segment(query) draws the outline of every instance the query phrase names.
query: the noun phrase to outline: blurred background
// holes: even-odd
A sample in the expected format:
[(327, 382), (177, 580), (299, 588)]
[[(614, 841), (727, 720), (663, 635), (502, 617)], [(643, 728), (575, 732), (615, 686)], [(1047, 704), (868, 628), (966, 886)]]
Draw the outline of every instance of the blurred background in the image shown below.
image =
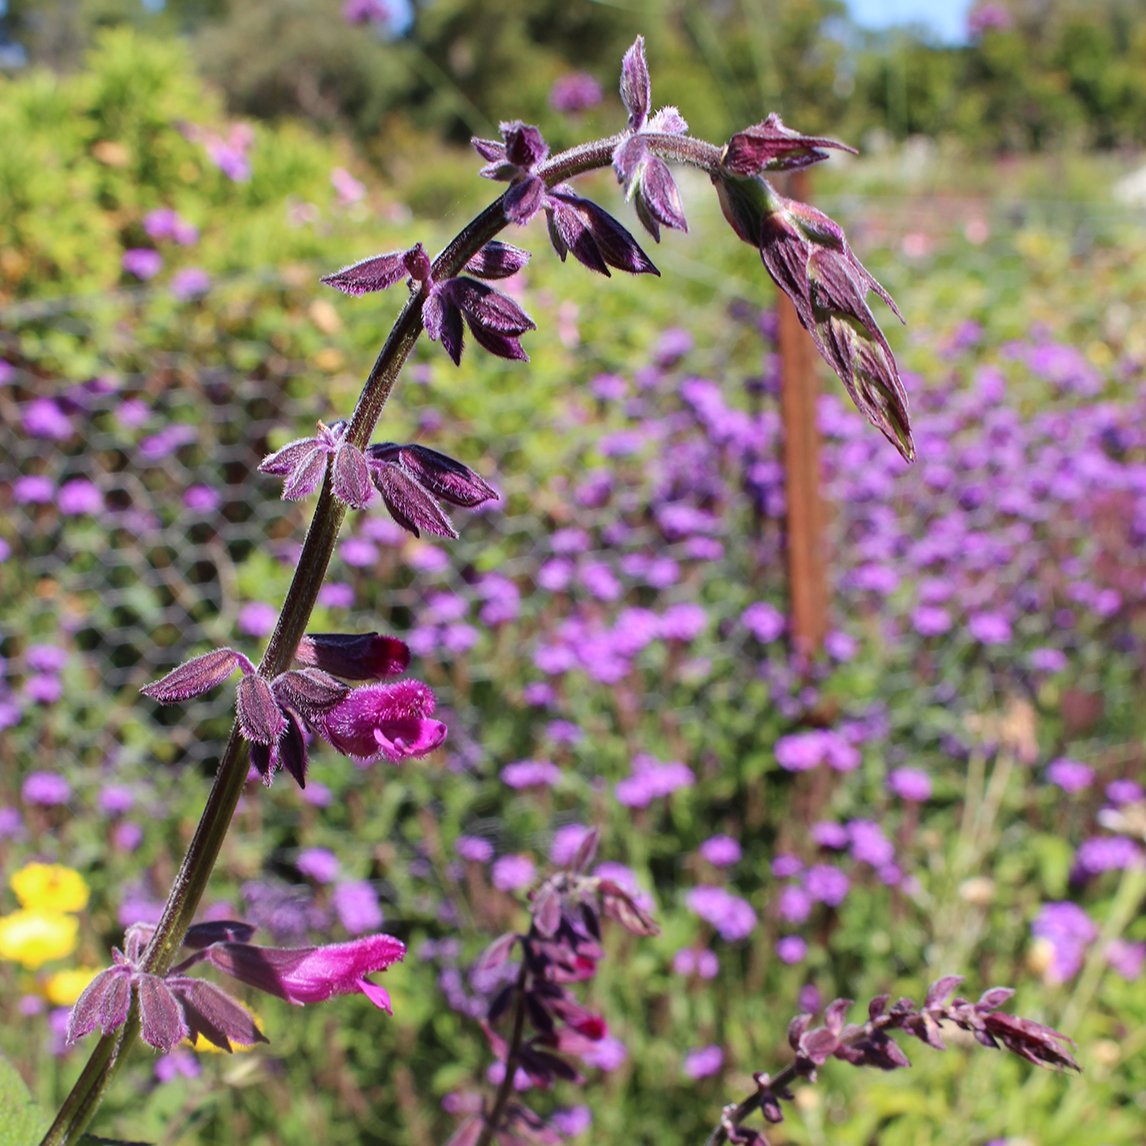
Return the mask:
[[(10, 0), (0, 7), (0, 595), (0, 1048), (46, 1106), (59, 1101), (85, 1057), (61, 1044), (68, 1006), (130, 922), (155, 918), (199, 811), (232, 711), (228, 688), (178, 708), (141, 703), (137, 690), (189, 656), (229, 644), (257, 658), (287, 586), (311, 506), (281, 502), (277, 482), (253, 472), (264, 454), (348, 412), (401, 300), (335, 296), (317, 279), (347, 262), (421, 241), (436, 250), (495, 194), (467, 141), (515, 118), (539, 124), (553, 149), (620, 129), (619, 59), (644, 34), (656, 107), (669, 102), (714, 143), (778, 110), (788, 126), (858, 146), (811, 171), (810, 200), (844, 224), (856, 253), (899, 301), (906, 327), (876, 301), (911, 397), (919, 460), (910, 467), (859, 417), (826, 369), (817, 374), (827, 585), (818, 653), (793, 655), (775, 295), (755, 251), (734, 239), (705, 179), (680, 175), (689, 234), (637, 235), (663, 276), (605, 279), (555, 259), (540, 228), (507, 234), (535, 257), (509, 287), (537, 323), (526, 366), (467, 350), (459, 370), (434, 344), (419, 345), (378, 432), (456, 455), (499, 486), (501, 502), (455, 518), (459, 542), (405, 536), (377, 504), (348, 519), (312, 629), (401, 634), (439, 698), (451, 736), (435, 759), (362, 770), (317, 745), (306, 790), (252, 783), (221, 862), (209, 911), (257, 921), (263, 941), (298, 945), (386, 928), (409, 944), (407, 962), (387, 973), (394, 1019), (353, 998), (299, 1011), (254, 999), (272, 1045), (247, 1055), (137, 1054), (95, 1125), (97, 1132), (172, 1143), (444, 1143), (466, 1092), (482, 1092), (491, 1055), (478, 1023), (491, 988), (470, 969), (496, 931), (524, 924), (523, 893), (596, 825), (606, 872), (645, 896), (664, 927), (655, 941), (613, 936), (587, 1001), (610, 1025), (581, 1085), (522, 1097), (574, 1141), (701, 1142), (722, 1108), (787, 1061), (787, 1020), (838, 995), (912, 994), (946, 972), (1018, 989), (1015, 1010), (1070, 1032), (1085, 1074), (1048, 1077), (986, 1050), (909, 1048), (915, 1068), (885, 1076), (831, 1063), (769, 1135), (773, 1143), (1091, 1146), (1142, 1142), (1146, 1099), (1143, 740), (1146, 726), (1146, 32), (1135, 0), (1008, 0), (978, 4), (811, 0), (528, 2)], [(578, 187), (639, 231), (609, 173)], [(21, 874), (42, 862), (76, 872), (68, 899)]]

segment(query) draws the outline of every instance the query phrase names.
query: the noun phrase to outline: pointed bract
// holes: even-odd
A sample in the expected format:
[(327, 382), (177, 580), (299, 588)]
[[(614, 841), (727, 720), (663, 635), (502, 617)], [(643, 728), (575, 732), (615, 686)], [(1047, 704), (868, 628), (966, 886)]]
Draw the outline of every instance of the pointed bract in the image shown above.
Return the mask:
[(140, 690), (143, 695), (164, 704), (181, 702), (209, 691), (225, 681), (238, 667), (247, 672), (253, 672), (253, 665), (246, 657), (229, 648), (221, 648), (191, 659), (156, 681), (145, 686)]
[(374, 464), (371, 469), (372, 480), (382, 497), (384, 503), (396, 522), (417, 538), (423, 529), (434, 535), (455, 538), (459, 535), (437, 502), (422, 486), (399, 465), (384, 462)]
[(259, 1028), (250, 1012), (240, 1003), (218, 987), (201, 979), (186, 977), (170, 977), (165, 981), (179, 1003), (188, 1029), (188, 1037), (193, 1040), (199, 1036), (225, 1052), (232, 1053), (232, 1045), (249, 1046), (268, 1041)]
[(857, 154), (856, 149), (830, 138), (803, 136), (785, 127), (777, 114), (772, 113), (764, 121), (734, 135), (726, 145), (721, 158), (721, 166), (733, 173), (746, 176), (758, 174), (764, 171), (785, 171), (806, 167), (828, 158), (826, 147)]
[(349, 265), (320, 279), (323, 283), (348, 295), (357, 296), (385, 289), (407, 277), (406, 251), (396, 251), (370, 257)]
[(498, 500), (499, 494), (493, 487), (470, 468), (448, 456), (423, 446), (412, 444), (398, 448), (398, 459), (403, 468), (432, 494), (456, 506), (471, 508), (490, 500)]
[(650, 273), (659, 276), (659, 272), (634, 238), (617, 220), (591, 201), (582, 198), (563, 185), (550, 192), (546, 206), (551, 240), (562, 261), (570, 251), (583, 265), (609, 277), (609, 266), (635, 274)]
[(620, 94), (624, 105), (629, 114), (628, 125), (630, 130), (636, 131), (643, 125), (648, 115), (651, 97), (651, 84), (644, 51), (644, 37), (639, 35), (623, 56), (620, 84)]
[(286, 720), (281, 712), (270, 683), (260, 675), (252, 674), (243, 677), (238, 686), (236, 706), (240, 730), (246, 740), (259, 744), (270, 745), (276, 742), (286, 727)]
[(167, 1052), (189, 1035), (189, 1030), (178, 1001), (165, 980), (157, 975), (139, 972), (135, 977), (135, 987), (139, 1003), (141, 1036), (147, 1044)]
[(334, 454), (333, 471), (333, 492), (338, 499), (351, 508), (362, 509), (369, 503), (373, 494), (369, 472), (363, 452), (357, 447), (343, 440)]
[(505, 242), (494, 240), (485, 245), (465, 266), (465, 270), (470, 274), (483, 279), (500, 279), (510, 277), (525, 267), (531, 257), (529, 252)]

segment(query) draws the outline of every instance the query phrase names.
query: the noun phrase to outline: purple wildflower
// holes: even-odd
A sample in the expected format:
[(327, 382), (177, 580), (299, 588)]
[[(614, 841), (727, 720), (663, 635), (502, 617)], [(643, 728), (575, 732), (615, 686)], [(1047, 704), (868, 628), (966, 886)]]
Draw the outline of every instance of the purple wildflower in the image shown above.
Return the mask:
[(1059, 758), (1049, 764), (1045, 773), (1045, 778), (1066, 793), (1071, 794), (1086, 790), (1094, 782), (1095, 776), (1093, 769), (1083, 763), (1066, 758)]
[(549, 852), (549, 859), (555, 866), (564, 868), (570, 866), (574, 858), (594, 829), (582, 824), (569, 824), (558, 828), (554, 835)]
[(602, 101), (603, 95), (601, 85), (594, 77), (584, 72), (575, 72), (560, 77), (553, 83), (549, 96), (549, 104), (556, 111), (567, 114), (577, 114), (596, 106)]
[(807, 943), (802, 937), (795, 935), (780, 937), (776, 944), (775, 949), (778, 958), (785, 964), (792, 965), (802, 962), (807, 953)]
[(919, 769), (899, 768), (889, 773), (886, 783), (889, 791), (908, 802), (921, 803), (930, 799), (932, 790), (931, 780), (927, 773)]
[(718, 835), (709, 838), (700, 845), (699, 852), (702, 858), (714, 866), (719, 867), (726, 867), (737, 863), (741, 857), (741, 847), (737, 840), (727, 835)]
[(491, 881), (497, 889), (508, 892), (520, 891), (532, 884), (536, 877), (535, 865), (529, 856), (522, 854), (515, 854), (501, 857), (494, 862), (491, 869)]
[(159, 252), (149, 248), (133, 248), (125, 251), (122, 257), (121, 264), (124, 272), (142, 280), (149, 280), (159, 273), (163, 265), (163, 257)]
[(333, 882), (339, 874), (340, 866), (337, 856), (329, 849), (318, 847), (312, 847), (301, 850), (296, 860), (296, 866), (300, 873), (320, 884), (327, 884)]
[(984, 645), (1008, 645), (1012, 639), (1012, 629), (1009, 621), (1002, 614), (994, 612), (973, 613), (968, 619), (967, 628), (972, 637)]
[(784, 632), (787, 626), (786, 616), (768, 602), (757, 602), (747, 608), (741, 615), (740, 621), (762, 644), (768, 644), (778, 639)]
[(74, 428), (69, 418), (54, 400), (47, 398), (36, 398), (27, 403), (22, 413), (21, 420), (24, 432), (31, 437), (61, 441), (70, 437)]
[(716, 954), (708, 949), (682, 948), (675, 953), (672, 963), (673, 972), (683, 976), (696, 975), (699, 979), (709, 980), (716, 977), (719, 972), (719, 960)]
[(684, 1059), (682, 1070), (685, 1075), (694, 1080), (698, 1080), (719, 1073), (723, 1065), (723, 1050), (717, 1045), (711, 1045), (706, 1047), (693, 1049), (687, 1052)]
[(1077, 850), (1075, 858), (1076, 870), (1087, 875), (1096, 875), (1104, 872), (1142, 866), (1144, 857), (1142, 847), (1134, 841), (1124, 836), (1103, 836), (1090, 838), (1082, 842)]
[(732, 943), (746, 938), (757, 926), (757, 915), (748, 902), (720, 887), (701, 885), (690, 890), (685, 897), (688, 908), (716, 929), (723, 939)]
[(1068, 901), (1045, 903), (1031, 926), (1032, 934), (1049, 945), (1050, 957), (1046, 972), (1048, 983), (1063, 983), (1074, 977), (1080, 969), (1088, 946), (1098, 936), (1098, 928), (1080, 906)]
[(805, 886), (808, 893), (813, 899), (828, 906), (837, 907), (842, 903), (850, 887), (850, 881), (845, 873), (836, 868), (826, 864), (817, 864), (810, 867), (805, 874)]
[(1130, 982), (1136, 981), (1141, 975), (1146, 958), (1146, 942), (1135, 942), (1122, 939), (1115, 939), (1107, 946), (1106, 955), (1108, 963), (1126, 980)]
[(485, 864), (492, 859), (494, 852), (493, 846), (488, 840), (478, 837), (463, 835), (458, 837), (455, 845), (455, 849), (459, 857), (466, 861)]
[(48, 807), (60, 806), (67, 803), (71, 796), (71, 788), (66, 779), (56, 773), (37, 771), (27, 774), (21, 787), (21, 795), (24, 802), (33, 806)]
[(185, 267), (175, 272), (172, 276), (169, 286), (170, 291), (173, 297), (180, 301), (186, 301), (206, 294), (211, 286), (211, 277), (206, 270), (196, 267)]
[(524, 789), (534, 787), (555, 787), (561, 779), (560, 769), (549, 760), (523, 760), (506, 765), (501, 772), (501, 779), (508, 786), (515, 789)]
[(348, 933), (356, 936), (377, 930), (383, 923), (383, 915), (376, 892), (372, 884), (364, 880), (348, 880), (340, 882), (333, 890), (332, 903), (340, 922)]

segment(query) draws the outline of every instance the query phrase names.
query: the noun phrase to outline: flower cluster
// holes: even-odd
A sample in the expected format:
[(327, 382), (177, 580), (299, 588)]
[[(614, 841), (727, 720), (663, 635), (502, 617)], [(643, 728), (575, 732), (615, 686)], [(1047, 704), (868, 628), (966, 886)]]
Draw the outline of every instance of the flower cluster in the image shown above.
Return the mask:
[(385, 759), (392, 762), (425, 755), (440, 745), (446, 734), (445, 724), (431, 718), (435, 707), (435, 696), (426, 684), (409, 679), (351, 687), (343, 681), (377, 681), (403, 673), (409, 664), (409, 648), (399, 640), (373, 633), (356, 635), (318, 634), (303, 636), (294, 657), (303, 668), (289, 670), (267, 681), (246, 656), (226, 647), (193, 658), (140, 691), (160, 703), (182, 702), (218, 686), (238, 668), (243, 674), (237, 690), (237, 713), (241, 734), (250, 744), (251, 762), (268, 785), (276, 771), (284, 767), (301, 787), (305, 787), (308, 753), (308, 733), (317, 733), (342, 753), (363, 764)]
[(459, 365), (463, 347), (463, 318), (475, 340), (488, 351), (503, 358), (527, 361), (528, 357), (519, 340), (521, 335), (537, 327), (513, 299), (478, 280), (507, 278), (521, 270), (529, 260), (529, 252), (495, 240), (487, 244), (464, 267), (469, 273), (436, 281), (431, 262), (420, 242), (405, 251), (391, 252), (367, 258), (322, 278), (324, 283), (340, 291), (355, 296), (385, 289), (407, 277), (425, 294), (422, 316), (427, 335), (440, 342), (455, 363)]
[(1047, 1026), (999, 1010), (1015, 993), (1009, 988), (989, 988), (975, 1003), (952, 995), (963, 979), (948, 975), (935, 982), (928, 991), (922, 1008), (906, 997), (889, 1006), (889, 996), (878, 996), (869, 1003), (867, 1021), (860, 1025), (845, 1021), (853, 1000), (837, 999), (825, 1008), (823, 1025), (812, 1027), (812, 1015), (802, 1013), (789, 1024), (788, 1041), (795, 1054), (795, 1062), (774, 1078), (762, 1072), (753, 1075), (758, 1091), (739, 1105), (730, 1105), (723, 1111), (719, 1128), (709, 1139), (713, 1146), (724, 1141), (750, 1146), (768, 1146), (768, 1140), (761, 1132), (741, 1126), (742, 1120), (758, 1108), (767, 1122), (775, 1125), (783, 1121), (781, 1101), (794, 1098), (789, 1085), (799, 1077), (814, 1083), (818, 1068), (833, 1056), (854, 1065), (889, 1070), (910, 1067), (910, 1061), (889, 1033), (898, 1030), (939, 1050), (946, 1049), (940, 1031), (946, 1023), (970, 1033), (984, 1047), (1007, 1050), (1033, 1064), (1056, 1069), (1081, 1069), (1066, 1048), (1072, 1040)]
[(330, 426), (319, 422), (315, 436), (293, 441), (267, 457), (258, 465), (261, 472), (284, 477), (282, 498), (295, 501), (314, 492), (323, 480), (330, 462), (334, 496), (351, 508), (362, 509), (370, 502), (375, 488), (394, 519), (416, 537), (422, 529), (432, 534), (456, 538), (457, 533), (439, 501), (470, 509), (500, 496), (491, 485), (465, 465), (433, 449), (416, 444), (374, 443), (362, 451), (347, 439), (348, 422), (339, 421)]
[(581, 264), (598, 273), (610, 277), (610, 267), (635, 274), (660, 274), (631, 234), (613, 217), (596, 204), (576, 194), (567, 183), (550, 188), (538, 170), (550, 153), (538, 128), (516, 121), (499, 124), (503, 142), (475, 138), (471, 142), (477, 152), (487, 162), (480, 172), (483, 177), (511, 184), (501, 200), (507, 219), (518, 225), (527, 225), (542, 209), (546, 215), (550, 241), (563, 262), (570, 252)]
[(183, 1040), (199, 1038), (224, 1051), (267, 1041), (247, 1008), (215, 985), (184, 973), (197, 963), (205, 962), (242, 983), (297, 1005), (319, 1002), (336, 995), (362, 993), (381, 1009), (392, 1013), (388, 993), (365, 977), (403, 959), (406, 947), (391, 935), (375, 934), (349, 942), (318, 947), (290, 948), (263, 947), (248, 942), (255, 928), (241, 922), (210, 922), (191, 926), (182, 945), (193, 953), (163, 976), (144, 971), (144, 957), (155, 928), (138, 923), (127, 929), (123, 951), (113, 949), (113, 965), (99, 973), (81, 994), (72, 1011), (67, 1030), (67, 1043), (73, 1043), (97, 1028), (107, 1036), (125, 1024), (134, 998), (139, 1007), (141, 1038), (151, 1046), (167, 1052)]
[[(589, 1058), (606, 1039), (607, 1029), (603, 1017), (584, 1008), (569, 988), (592, 978), (604, 953), (600, 943), (602, 915), (615, 921), (637, 936), (657, 935), (658, 925), (636, 899), (611, 878), (584, 874), (596, 851), (597, 832), (585, 832), (567, 869), (552, 875), (530, 894), (530, 927), (526, 933), (506, 933), (493, 942), (480, 959), (476, 976), (494, 989), (482, 1026), (498, 1061), (502, 1084), (492, 1109), (472, 1100), (458, 1104), (458, 1111), (469, 1116), (451, 1139), (451, 1146), (469, 1146), (486, 1133), (505, 1144), (519, 1140), (518, 1135), (527, 1129), (530, 1138), (548, 1142), (555, 1129), (519, 1102), (508, 1102), (510, 1087), (518, 1084), (549, 1088), (555, 1080), (580, 1081), (580, 1075), (568, 1058)], [(507, 1042), (494, 1028), (509, 1017), (512, 1032)], [(521, 953), (516, 967), (508, 962), (516, 947)]]

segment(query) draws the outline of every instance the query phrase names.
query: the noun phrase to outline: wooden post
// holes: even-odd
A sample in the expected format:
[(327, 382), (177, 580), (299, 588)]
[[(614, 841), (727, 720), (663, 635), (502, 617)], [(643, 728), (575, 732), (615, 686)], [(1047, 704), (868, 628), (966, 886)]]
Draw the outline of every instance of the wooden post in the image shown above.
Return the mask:
[[(817, 356), (813, 342), (802, 326), (790, 300), (780, 291), (778, 299), (778, 342), (781, 371), (781, 408), (786, 498), (786, 545), (791, 643), (796, 652), (810, 661), (822, 648), (828, 625), (829, 601), (824, 507), (820, 485), (820, 435), (817, 420)], [(807, 201), (810, 183), (806, 169), (792, 173), (788, 189), (792, 198)]]

